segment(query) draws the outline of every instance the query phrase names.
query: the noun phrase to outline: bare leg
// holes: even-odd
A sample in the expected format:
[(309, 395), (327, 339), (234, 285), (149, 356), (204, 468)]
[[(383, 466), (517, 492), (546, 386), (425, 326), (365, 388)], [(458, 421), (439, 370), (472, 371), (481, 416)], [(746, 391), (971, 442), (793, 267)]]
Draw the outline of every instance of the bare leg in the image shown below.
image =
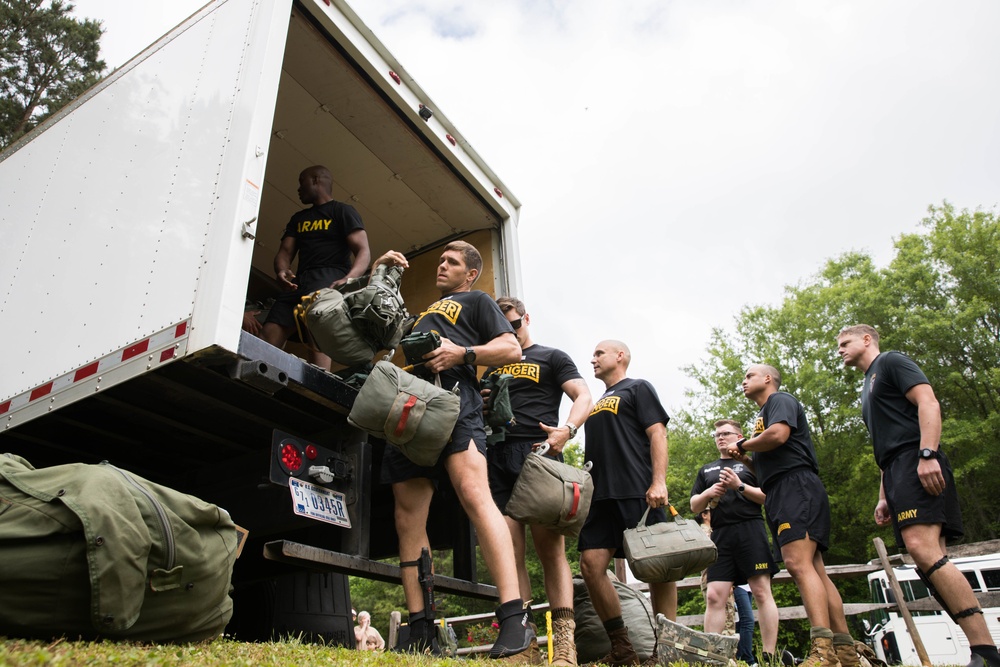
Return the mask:
[(486, 459), (476, 448), (475, 443), (470, 440), (469, 449), (448, 456), (445, 460), (445, 467), (464, 510), (475, 528), (484, 559), (497, 587), (501, 603), (519, 598), (517, 569), (514, 560), (514, 552), (510, 534), (503, 517), (492, 498), (489, 489), (486, 466)]
[(726, 613), (726, 604), (732, 590), (733, 582), (721, 581), (708, 582), (705, 594), (706, 600), (706, 610), (704, 620), (704, 631), (721, 634), (725, 627)]
[[(395, 501), (395, 522), (399, 539), (400, 561), (416, 561), (420, 556), (422, 548), (430, 546), (426, 530), (429, 506), (434, 490), (432, 482), (425, 478), (416, 478), (392, 485)], [(409, 613), (417, 613), (424, 609), (423, 593), (419, 583), (417, 569), (413, 567), (405, 567), (400, 570)]]
[(650, 597), (654, 613), (661, 613), (669, 620), (676, 621), (677, 611), (677, 586), (676, 582), (668, 582), (664, 583), (652, 583), (649, 585), (650, 593)]
[[(945, 547), (940, 524), (915, 524), (904, 527), (900, 531), (907, 549), (916, 564), (925, 573), (946, 554)], [(948, 605), (950, 612), (954, 614), (970, 608), (979, 607), (978, 601), (968, 582), (955, 565), (949, 562), (931, 574), (931, 581), (938, 594)], [(959, 619), (957, 622), (967, 637), (970, 645), (995, 645), (983, 615), (978, 613)]]
[[(565, 554), (565, 538), (561, 535), (545, 528), (533, 525), (532, 532), (533, 542), (543, 568), (546, 594), (551, 608), (573, 608), (572, 574)], [(522, 595), (525, 600), (529, 599)]]
[(781, 553), (786, 567), (800, 592), (809, 621), (813, 627), (830, 628), (830, 617), (824, 577), (817, 572), (814, 559), (817, 552), (817, 544), (807, 537), (789, 543), (781, 547)]
[(606, 574), (614, 553), (614, 549), (589, 549), (581, 552), (580, 566), (582, 576), (587, 586), (589, 594), (595, 610), (602, 622), (622, 615), (620, 599), (611, 581)]
[(776, 650), (776, 645), (779, 622), (778, 612), (771, 589), (770, 574), (761, 574), (749, 578), (748, 583), (756, 601), (758, 610), (758, 621), (761, 633), (763, 651), (770, 654), (774, 654)]

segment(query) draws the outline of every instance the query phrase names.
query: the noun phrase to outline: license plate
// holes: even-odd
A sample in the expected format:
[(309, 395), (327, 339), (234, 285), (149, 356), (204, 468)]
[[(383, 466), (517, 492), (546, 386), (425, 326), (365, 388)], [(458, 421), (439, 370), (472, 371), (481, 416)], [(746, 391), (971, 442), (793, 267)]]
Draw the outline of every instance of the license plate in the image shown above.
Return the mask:
[(293, 512), (298, 515), (344, 527), (351, 528), (351, 523), (347, 512), (344, 494), (311, 483), (297, 478), (292, 477), (288, 480), (292, 498)]

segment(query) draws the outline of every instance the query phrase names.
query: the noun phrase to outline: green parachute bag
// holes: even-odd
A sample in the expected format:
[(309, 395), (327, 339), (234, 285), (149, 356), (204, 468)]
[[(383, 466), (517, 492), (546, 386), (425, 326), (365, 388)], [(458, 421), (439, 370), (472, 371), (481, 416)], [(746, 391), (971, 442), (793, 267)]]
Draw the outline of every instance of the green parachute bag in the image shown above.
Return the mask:
[(155, 642), (192, 642), (218, 637), (231, 617), (230, 581), (237, 550), (237, 529), (226, 511), (214, 505), (151, 482), (108, 464), (69, 464), (35, 470), (23, 457), (0, 453), (0, 636), (47, 639), (55, 637), (125, 639)]
[(461, 399), (458, 395), (408, 373), (386, 361), (379, 361), (368, 376), (357, 396), (348, 417), (348, 423), (396, 447), (410, 460), (420, 466), (434, 466), (450, 439), (460, 413)]
[(484, 403), (484, 417), (485, 425), (489, 430), (486, 444), (491, 445), (504, 441), (506, 437), (506, 429), (516, 424), (516, 420), (512, 408), (509, 392), (509, 385), (514, 375), (502, 373), (492, 373), (482, 378), (480, 382), (480, 390), (489, 390), (489, 394)]

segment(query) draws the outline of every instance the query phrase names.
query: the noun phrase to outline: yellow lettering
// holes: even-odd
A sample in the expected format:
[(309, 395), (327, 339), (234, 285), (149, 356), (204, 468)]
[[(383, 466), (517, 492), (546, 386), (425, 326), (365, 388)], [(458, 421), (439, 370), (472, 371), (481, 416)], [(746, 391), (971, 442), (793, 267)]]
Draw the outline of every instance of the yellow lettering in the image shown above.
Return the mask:
[(791, 527), (790, 523), (785, 522), (785, 523), (780, 524), (777, 531), (779, 535), (784, 531), (784, 530), (792, 528)]
[(609, 411), (616, 415), (617, 415), (620, 402), (620, 396), (609, 396), (602, 398), (597, 402), (592, 410), (591, 415), (595, 414), (601, 411)]
[(898, 513), (897, 518), (897, 522), (901, 522), (905, 520), (912, 519), (916, 519), (918, 510), (916, 509), (910, 509)]
[(462, 305), (456, 301), (449, 299), (442, 299), (431, 305), (426, 311), (422, 312), (414, 326), (416, 327), (425, 316), (433, 314), (438, 314), (444, 317), (452, 324), (456, 324), (462, 309)]
[(770, 569), (768, 563), (764, 562), (765, 563), (759, 563), (755, 564), (755, 570), (766, 570)]
[(766, 430), (764, 425), (764, 421), (762, 417), (757, 417), (754, 426), (754, 436), (760, 435), (762, 433)]
[(324, 225), (323, 228), (324, 230), (328, 230), (330, 225), (333, 221), (329, 219), (323, 221)]
[(540, 380), (540, 366), (537, 364), (521, 362), (519, 363), (509, 364), (495, 370), (492, 374), (496, 375), (501, 374), (507, 374), (511, 375), (515, 378), (520, 378), (532, 380), (537, 384)]

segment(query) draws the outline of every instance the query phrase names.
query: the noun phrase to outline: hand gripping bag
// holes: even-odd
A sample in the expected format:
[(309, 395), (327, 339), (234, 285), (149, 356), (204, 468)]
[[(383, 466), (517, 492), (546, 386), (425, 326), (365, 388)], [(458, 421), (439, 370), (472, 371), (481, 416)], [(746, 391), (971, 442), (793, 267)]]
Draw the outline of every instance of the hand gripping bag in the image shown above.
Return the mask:
[(528, 455), (515, 483), (504, 512), (521, 523), (541, 525), (565, 536), (576, 537), (582, 528), (590, 509), (594, 486), (588, 469), (580, 469), (545, 456), (547, 445)]
[(220, 636), (231, 617), (230, 580), (236, 555), (237, 535), (235, 526), (225, 509), (154, 483), (108, 464), (68, 464), (35, 470), (25, 459), (9, 454), (0, 454), (0, 636), (41, 638), (68, 637), (127, 639), (154, 642), (191, 642)]
[(645, 526), (649, 511), (648, 506), (636, 528), (625, 530), (623, 536), (624, 549), (630, 569), (641, 582), (654, 583), (677, 581), (702, 570), (717, 559), (717, 547), (695, 522), (687, 520), (680, 516), (673, 507), (668, 507), (674, 520)]
[(408, 373), (386, 361), (379, 361), (363, 384), (348, 416), (349, 423), (398, 448), (409, 459), (420, 466), (433, 466), (450, 438), (460, 412), (460, 396)]

